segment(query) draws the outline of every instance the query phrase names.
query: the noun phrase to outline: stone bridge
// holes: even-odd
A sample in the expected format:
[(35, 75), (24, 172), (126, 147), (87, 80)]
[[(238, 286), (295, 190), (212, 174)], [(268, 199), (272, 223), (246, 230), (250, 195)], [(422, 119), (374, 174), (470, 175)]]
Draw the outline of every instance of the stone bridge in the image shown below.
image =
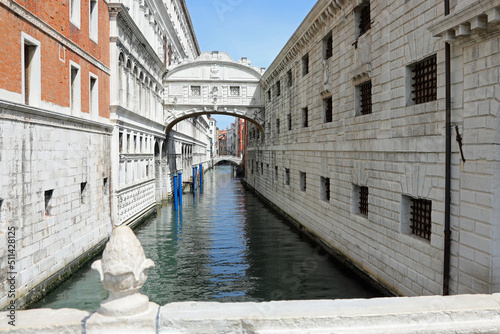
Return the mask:
[(264, 70), (254, 66), (250, 66), (250, 61), (243, 57), (237, 63), (226, 52), (203, 52), (196, 60), (188, 60), (172, 68), (165, 76), (163, 82), (165, 89), (164, 104), (167, 132), (178, 122), (188, 118), (206, 114), (221, 114), (243, 118), (255, 124), (262, 132), (264, 128), (264, 95), (260, 84), (260, 80)]
[(212, 158), (212, 162), (213, 166), (214, 166), (221, 162), (226, 161), (230, 162), (236, 165), (240, 165), (242, 163), (242, 159), (241, 157), (226, 155), (222, 156), (219, 156)]

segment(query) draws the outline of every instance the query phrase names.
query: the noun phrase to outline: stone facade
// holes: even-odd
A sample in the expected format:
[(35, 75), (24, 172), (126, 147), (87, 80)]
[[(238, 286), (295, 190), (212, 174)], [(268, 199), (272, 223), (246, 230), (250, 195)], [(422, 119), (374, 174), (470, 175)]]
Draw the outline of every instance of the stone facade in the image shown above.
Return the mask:
[[(110, 194), (111, 174), (111, 160), (108, 152), (111, 148), (111, 127), (109, 123), (109, 40), (108, 9), (105, 0), (93, 1), (90, 7), (74, 8), (70, 16), (66, 4), (53, 3), (49, 6), (39, 6), (37, 1), (6, 1), (0, 1), (0, 32), (2, 36), (0, 92), (0, 254), (0, 269), (2, 280), (0, 287), (0, 309), (17, 298), (17, 307), (22, 307), (67, 274), (66, 269), (78, 262), (84, 254), (89, 253), (104, 243), (111, 228)], [(9, 275), (15, 275), (15, 283), (6, 281)]]
[[(499, 254), (498, 174), (500, 157), (497, 147), (499, 128), (497, 119), (500, 112), (499, 67), (500, 54), (499, 1), (461, 2), (445, 20), (443, 1), (331, 1), (319, 0), (262, 78), (262, 83), (266, 96), (264, 133), (260, 133), (255, 125), (249, 124), (246, 181), (255, 189), (328, 247), (344, 256), (357, 268), (396, 294), (407, 295), (441, 294), (443, 290), (445, 162), (445, 41), (452, 41), (452, 123), (453, 127), (451, 217), (452, 231), (450, 293), (492, 293), (500, 290)], [(424, 89), (417, 82), (428, 79)], [(461, 149), (466, 160), (462, 162)]]
[[(186, 167), (190, 173), (188, 150), (174, 144), (174, 136), (197, 143), (194, 162), (208, 164), (210, 148), (208, 122), (187, 120), (178, 124), (179, 130), (167, 133), (163, 105), (163, 77), (167, 69), (187, 59), (195, 59), (200, 53), (184, 0), (164, 1), (127, 0), (112, 2), (100, 0), (74, 0), (66, 2), (0, 0), (0, 32), (4, 37), (0, 55), (0, 170), (0, 271), (2, 278), (0, 289), (0, 309), (14, 301), (19, 309), (42, 295), (101, 250), (114, 225), (133, 224), (153, 210), (156, 204), (171, 194), (170, 173)], [(16, 281), (12, 286), (7, 279), (9, 272), (15, 272)], [(9, 262), (15, 255), (15, 266), (10, 268)], [(8, 245), (15, 241), (16, 253)], [(176, 163), (177, 149), (182, 163)], [(10, 237), (13, 228), (16, 238)]]

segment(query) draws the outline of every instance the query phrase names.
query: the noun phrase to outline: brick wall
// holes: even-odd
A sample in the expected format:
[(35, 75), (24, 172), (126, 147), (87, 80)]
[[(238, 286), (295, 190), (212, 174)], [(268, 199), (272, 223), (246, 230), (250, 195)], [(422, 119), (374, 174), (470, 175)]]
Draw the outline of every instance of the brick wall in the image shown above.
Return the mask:
[[(22, 78), (21, 31), (40, 42), (41, 64), (41, 101), (65, 108), (70, 108), (70, 71), (69, 64), (70, 60), (81, 66), (81, 112), (89, 113), (89, 71), (98, 76), (99, 89), (99, 116), (109, 118), (109, 74), (102, 70), (56, 40), (44, 30), (24, 19), (4, 6), (0, 6), (0, 34), (7, 37), (3, 40), (3, 46), (0, 50), (0, 57), (5, 60), (0, 65), (0, 69), (3, 75), (0, 79), (0, 90), (5, 90), (17, 94), (22, 94)], [(99, 15), (99, 35), (97, 44), (89, 38), (88, 25), (88, 1), (82, 0), (81, 23), (81, 29), (77, 29), (69, 20), (66, 2), (53, 1), (52, 6), (40, 1), (18, 1), (22, 5), (34, 15), (59, 32), (63, 36), (70, 39), (69, 43), (74, 47), (80, 49), (89, 56), (94, 58), (105, 67), (109, 67), (109, 19), (107, 5), (104, 1), (98, 1)], [(4, 94), (0, 98), (6, 100), (10, 99)], [(33, 17), (28, 12), (26, 18)], [(55, 111), (60, 109), (54, 106)]]

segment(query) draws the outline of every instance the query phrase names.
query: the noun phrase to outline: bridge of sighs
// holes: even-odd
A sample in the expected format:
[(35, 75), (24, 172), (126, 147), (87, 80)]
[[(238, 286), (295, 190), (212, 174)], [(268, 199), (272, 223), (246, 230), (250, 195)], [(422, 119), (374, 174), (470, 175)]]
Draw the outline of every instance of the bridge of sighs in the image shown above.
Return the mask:
[(265, 70), (251, 65), (245, 57), (235, 62), (226, 52), (203, 52), (199, 57), (193, 60), (187, 60), (169, 70), (164, 79), (165, 95), (165, 121), (168, 132), (177, 123), (185, 119), (205, 114), (220, 114), (233, 116), (245, 119), (255, 124), (262, 132), (264, 127), (264, 95), (260, 83), (260, 79)]

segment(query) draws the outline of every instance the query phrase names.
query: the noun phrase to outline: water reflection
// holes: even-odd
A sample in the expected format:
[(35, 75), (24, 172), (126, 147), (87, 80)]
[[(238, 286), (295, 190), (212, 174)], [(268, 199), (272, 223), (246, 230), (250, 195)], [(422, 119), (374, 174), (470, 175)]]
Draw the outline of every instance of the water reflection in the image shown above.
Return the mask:
[[(156, 218), (144, 224), (135, 231), (144, 248), (147, 257), (155, 261), (155, 267), (149, 270), (149, 277), (142, 290), (154, 303), (163, 304), (179, 301), (231, 301), (235, 302), (254, 301), (375, 297), (375, 293), (366, 288), (330, 261), (320, 249), (312, 245), (284, 222), (282, 218), (268, 208), (252, 194), (245, 191), (239, 181), (233, 178), (232, 167), (222, 167), (214, 171), (205, 174), (203, 194), (198, 191), (194, 196), (184, 196), (183, 206), (176, 212), (172, 206), (165, 206), (160, 209)], [(107, 294), (99, 281), (99, 275), (87, 267), (35, 307), (70, 307), (94, 311)]]

